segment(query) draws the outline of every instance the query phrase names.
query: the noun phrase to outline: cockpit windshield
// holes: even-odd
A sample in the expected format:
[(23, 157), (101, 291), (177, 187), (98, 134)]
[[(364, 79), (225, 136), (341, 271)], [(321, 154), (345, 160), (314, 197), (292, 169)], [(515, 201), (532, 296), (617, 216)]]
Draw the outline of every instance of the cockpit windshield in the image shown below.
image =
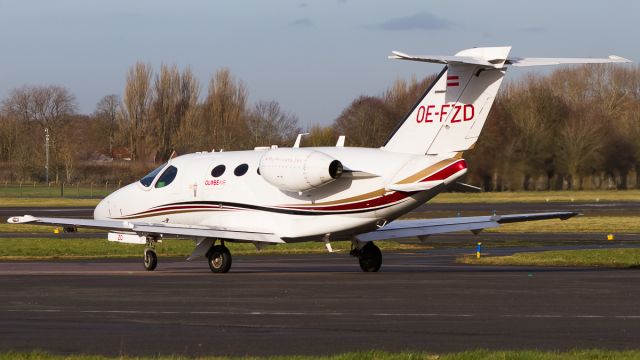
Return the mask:
[(140, 180), (140, 182), (143, 186), (148, 187), (150, 186), (155, 178), (158, 174), (166, 165), (166, 164), (167, 163), (163, 164), (146, 175)]
[(177, 172), (177, 168), (173, 166), (169, 166), (160, 176), (156, 182), (155, 187), (156, 188), (161, 188), (167, 186), (172, 183), (175, 178), (176, 178)]

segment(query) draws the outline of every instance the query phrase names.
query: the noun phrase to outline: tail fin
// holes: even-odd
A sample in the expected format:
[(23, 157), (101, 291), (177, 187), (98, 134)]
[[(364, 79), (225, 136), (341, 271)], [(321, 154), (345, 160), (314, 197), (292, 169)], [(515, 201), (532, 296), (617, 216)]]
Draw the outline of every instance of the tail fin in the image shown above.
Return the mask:
[(578, 59), (556, 58), (508, 58), (511, 47), (486, 47), (463, 50), (454, 56), (413, 56), (396, 52), (390, 58), (397, 59), (447, 64), (443, 70), (384, 145), (385, 150), (402, 153), (443, 155), (467, 150), (473, 146), (480, 134), (506, 71), (506, 66), (527, 66), (578, 63), (598, 63), (629, 62), (629, 60), (615, 56), (604, 59), (584, 58)]

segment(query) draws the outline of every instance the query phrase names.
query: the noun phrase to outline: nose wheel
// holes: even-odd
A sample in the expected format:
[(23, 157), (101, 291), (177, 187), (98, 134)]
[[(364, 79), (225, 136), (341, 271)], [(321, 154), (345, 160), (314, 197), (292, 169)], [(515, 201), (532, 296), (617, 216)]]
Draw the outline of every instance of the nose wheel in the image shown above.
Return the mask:
[(144, 266), (145, 270), (150, 271), (154, 271), (157, 266), (158, 260), (156, 252), (152, 249), (146, 249), (144, 253)]
[(214, 245), (209, 251), (207, 255), (209, 266), (211, 271), (215, 273), (226, 273), (230, 270), (232, 263), (232, 258), (231, 254), (229, 250), (226, 246), (222, 245)]

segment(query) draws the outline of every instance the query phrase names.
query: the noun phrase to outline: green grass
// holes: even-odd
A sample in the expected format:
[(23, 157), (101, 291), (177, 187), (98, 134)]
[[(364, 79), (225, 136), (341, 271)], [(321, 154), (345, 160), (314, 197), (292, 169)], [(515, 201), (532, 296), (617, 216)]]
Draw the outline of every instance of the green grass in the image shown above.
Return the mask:
[(100, 199), (88, 199), (66, 198), (36, 198), (4, 197), (0, 197), (0, 207), (94, 207), (99, 203)]
[[(53, 238), (32, 238), (0, 239), (0, 260), (53, 259), (80, 259), (103, 258), (125, 258), (142, 256), (144, 245), (124, 244), (106, 241), (106, 234), (104, 239), (75, 239)], [(259, 251), (252, 244), (230, 243), (226, 244), (234, 255), (287, 254), (327, 253), (324, 243), (316, 242), (304, 242), (306, 243), (282, 244), (268, 246)], [(157, 254), (162, 257), (186, 257), (194, 250), (194, 241), (185, 240), (166, 239), (156, 247)], [(428, 247), (420, 244), (405, 244), (391, 241), (377, 243), (382, 250), (405, 250), (424, 249)], [(336, 242), (332, 244), (333, 249), (347, 254), (350, 249), (350, 242)]]
[(564, 221), (555, 219), (507, 224), (502, 225), (498, 228), (488, 229), (485, 231), (506, 233), (517, 232), (580, 232), (603, 233), (640, 233), (640, 219), (636, 216), (577, 216)]
[[(45, 183), (14, 183), (0, 182), (0, 197), (40, 197), (60, 197), (61, 192), (60, 185), (53, 183), (49, 186)], [(63, 193), (65, 197), (101, 198), (107, 195), (117, 189), (119, 185), (127, 185), (125, 184), (111, 183), (106, 186), (104, 182), (100, 184), (65, 184)]]
[(507, 256), (484, 256), (477, 260), (475, 256), (469, 256), (458, 258), (456, 262), (467, 264), (490, 265), (517, 265), (540, 266), (578, 266), (599, 267), (622, 268), (635, 268), (640, 267), (640, 248), (626, 248), (622, 249), (600, 249), (578, 250), (545, 251), (541, 252), (525, 252), (517, 253)]
[[(61, 227), (41, 225), (25, 224), (4, 223), (0, 223), (0, 233), (54, 233), (54, 228), (59, 228), (62, 232)], [(78, 228), (78, 232), (99, 232), (100, 230), (85, 228)]]
[(436, 354), (423, 352), (405, 352), (393, 353), (378, 351), (357, 352), (323, 356), (282, 356), (260, 357), (236, 357), (218, 356), (204, 357), (164, 356), (143, 357), (125, 356), (110, 357), (93, 355), (56, 355), (43, 352), (12, 352), (0, 353), (0, 360), (128, 360), (184, 360), (188, 359), (211, 360), (625, 360), (640, 359), (640, 351), (636, 350), (619, 351), (611, 350), (575, 350), (564, 352), (537, 351), (533, 350), (507, 351), (475, 350), (455, 353)]
[[(586, 191), (564, 191), (494, 192), (472, 193), (442, 193), (430, 201), (436, 203), (494, 203), (517, 202), (572, 202), (623, 201), (640, 201), (640, 190), (619, 191), (615, 190), (590, 190)], [(111, 188), (107, 190), (94, 190), (92, 195), (88, 187), (82, 187), (78, 189), (74, 187), (67, 188), (64, 198), (59, 197), (59, 190), (50, 192), (48, 188), (38, 187), (27, 190), (28, 186), (24, 186), (22, 192), (15, 187), (6, 187), (0, 182), (0, 206), (4, 207), (13, 206), (31, 206), (35, 207), (50, 206), (95, 206), (100, 199), (116, 189)], [(91, 199), (76, 197), (88, 197), (95, 197)]]
[(471, 193), (443, 193), (435, 197), (431, 202), (436, 203), (494, 203), (517, 202), (570, 202), (574, 201), (579, 202), (610, 201), (640, 201), (640, 190), (628, 190), (624, 191), (610, 190), (588, 190), (586, 191), (545, 191), (493, 192)]

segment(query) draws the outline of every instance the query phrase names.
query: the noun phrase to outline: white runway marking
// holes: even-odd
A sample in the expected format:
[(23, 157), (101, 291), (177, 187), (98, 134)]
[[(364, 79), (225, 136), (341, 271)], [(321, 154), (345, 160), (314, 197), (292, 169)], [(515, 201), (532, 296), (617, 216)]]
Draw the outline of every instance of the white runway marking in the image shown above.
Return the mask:
[[(132, 314), (155, 315), (210, 315), (257, 316), (295, 316), (318, 317), (349, 316), (394, 317), (428, 317), (435, 318), (439, 317), (446, 318), (486, 318), (488, 315), (472, 314), (421, 313), (371, 313), (367, 314), (363, 313), (335, 312), (290, 312), (268, 311), (231, 312), (219, 311), (151, 311), (127, 310), (73, 310), (51, 309), (7, 309), (0, 312), (23, 313), (53, 313), (76, 314)], [(585, 314), (579, 315), (557, 314), (499, 314), (488, 317), (500, 318), (555, 319), (640, 319), (640, 315), (595, 315)]]

